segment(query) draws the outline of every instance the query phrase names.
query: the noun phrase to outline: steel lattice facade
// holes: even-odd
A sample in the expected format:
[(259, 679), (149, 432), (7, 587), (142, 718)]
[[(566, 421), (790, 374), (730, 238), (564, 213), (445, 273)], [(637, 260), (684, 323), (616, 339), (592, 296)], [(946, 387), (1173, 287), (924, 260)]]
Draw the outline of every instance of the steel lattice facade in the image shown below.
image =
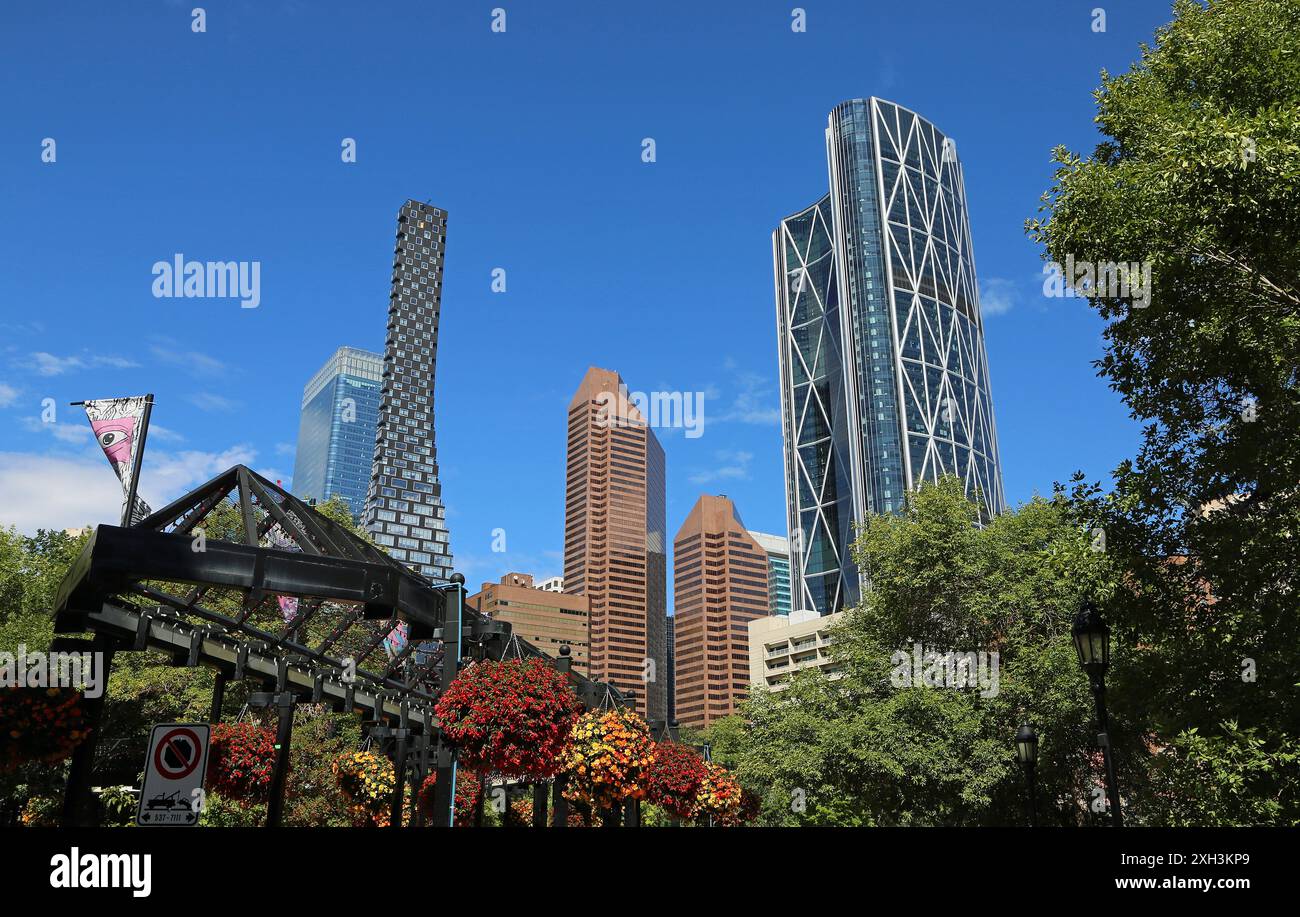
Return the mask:
[(859, 602), (860, 586), (850, 552), (854, 528), (870, 514), (900, 512), (907, 492), (944, 474), (959, 475), (987, 518), (1002, 511), (1004, 502), (979, 299), (961, 165), (954, 143), (924, 118), (890, 102), (875, 98), (844, 102), (831, 112), (826, 134), (831, 193), (782, 222), (773, 239), (788, 516), (791, 535), (792, 586), (796, 606), (828, 614)]

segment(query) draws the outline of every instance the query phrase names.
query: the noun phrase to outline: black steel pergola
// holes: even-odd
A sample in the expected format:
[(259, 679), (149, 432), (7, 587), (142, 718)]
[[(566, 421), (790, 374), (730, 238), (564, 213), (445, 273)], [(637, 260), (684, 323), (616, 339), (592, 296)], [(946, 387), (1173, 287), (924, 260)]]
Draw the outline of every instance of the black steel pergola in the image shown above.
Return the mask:
[[(443, 734), (433, 706), (466, 660), (542, 657), (566, 673), (587, 709), (624, 705), (627, 699), (612, 685), (594, 682), (572, 671), (568, 655), (555, 660), (511, 633), (510, 623), (490, 619), (466, 606), (464, 576), (454, 575), (450, 583), (431, 582), (249, 468), (239, 464), (130, 527), (99, 525), (62, 581), (54, 612), (57, 634), (94, 632), (93, 650), (103, 654), (105, 692), (86, 706), (92, 727), (97, 725), (115, 652), (153, 650), (169, 654), (177, 665), (210, 667), (216, 670), (211, 720), (218, 722), (225, 688), (230, 681), (250, 681), (262, 689), (253, 702), (279, 709), (281, 760), (277, 760), (267, 824), (278, 824), (294, 704), (320, 703), (373, 720), (372, 737), (389, 743), (399, 773), (391, 823), (398, 828), (410, 756), (419, 787), (431, 768), (437, 770), (434, 825), (453, 824), (455, 749)], [(91, 737), (74, 752), (64, 812), (65, 825), (86, 822), (96, 729)], [(395, 653), (384, 652), (385, 638), (401, 623), (407, 628), (405, 645)], [(535, 789), (535, 825), (545, 825), (545, 785)], [(566, 813), (558, 779), (555, 785), (556, 826), (564, 826)]]

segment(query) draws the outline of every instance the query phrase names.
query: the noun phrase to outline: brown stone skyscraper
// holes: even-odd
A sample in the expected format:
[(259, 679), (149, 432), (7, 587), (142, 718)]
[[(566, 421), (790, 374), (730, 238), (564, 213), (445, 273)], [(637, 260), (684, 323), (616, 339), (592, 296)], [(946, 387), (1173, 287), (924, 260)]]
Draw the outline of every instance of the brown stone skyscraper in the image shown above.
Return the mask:
[(565, 515), (564, 592), (589, 598), (589, 659), (591, 678), (635, 691), (637, 711), (650, 720), (666, 719), (666, 545), (664, 452), (637, 406), (628, 402), (626, 387), (617, 373), (593, 367), (588, 370), (569, 407)]
[(769, 615), (767, 553), (747, 531), (728, 497), (704, 495), (699, 499), (674, 539), (675, 668), (676, 716), (681, 724), (701, 728), (734, 712), (739, 703), (747, 696), (750, 679), (748, 621)]

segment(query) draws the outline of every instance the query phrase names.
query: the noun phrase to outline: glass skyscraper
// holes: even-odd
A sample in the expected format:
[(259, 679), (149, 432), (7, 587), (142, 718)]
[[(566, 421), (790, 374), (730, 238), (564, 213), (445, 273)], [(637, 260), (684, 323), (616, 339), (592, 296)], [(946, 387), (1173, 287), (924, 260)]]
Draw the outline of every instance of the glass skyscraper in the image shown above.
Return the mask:
[(763, 548), (766, 553), (768, 572), (769, 613), (773, 615), (789, 615), (791, 607), (790, 552), (788, 538), (754, 531), (749, 531), (749, 535)]
[(391, 556), (432, 579), (447, 580), (453, 569), (436, 456), (433, 394), (447, 221), (446, 211), (409, 199), (399, 210), (393, 260), (380, 407), (373, 449), (373, 463), (364, 516), (365, 527)]
[(379, 404), (383, 359), (381, 355), (350, 347), (340, 347), (312, 378), (304, 388), (293, 478), (294, 493), (302, 498), (323, 502), (336, 495), (347, 503), (356, 521), (361, 519), (370, 477)]
[(788, 517), (792, 541), (792, 583), (796, 607), (828, 614), (858, 602), (861, 590), (850, 553), (854, 527), (869, 515), (901, 511), (907, 491), (947, 473), (960, 476), (988, 518), (1002, 511), (1004, 502), (962, 168), (954, 143), (923, 117), (891, 102), (872, 98), (843, 102), (831, 112), (826, 133), (830, 193), (782, 221), (773, 238)]

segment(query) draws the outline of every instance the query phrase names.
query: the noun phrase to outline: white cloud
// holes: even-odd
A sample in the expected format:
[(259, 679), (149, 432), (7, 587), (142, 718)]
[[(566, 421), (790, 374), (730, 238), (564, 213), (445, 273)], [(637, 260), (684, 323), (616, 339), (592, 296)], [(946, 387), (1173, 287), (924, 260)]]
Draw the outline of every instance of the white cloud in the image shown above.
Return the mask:
[(159, 361), (166, 364), (183, 368), (196, 375), (215, 375), (226, 371), (227, 367), (223, 361), (202, 352), (181, 349), (177, 342), (167, 338), (155, 338), (157, 342), (150, 347), (151, 354)]
[(295, 447), (292, 443), (280, 442), (275, 445), (274, 449), (276, 456), (291, 456), (295, 454)]
[(99, 523), (115, 524), (119, 521), (123, 499), (122, 489), (108, 463), (101, 457), (96, 461), (32, 454), (0, 453), (0, 525), (12, 525), (25, 534), (32, 534), (39, 528), (60, 530)]
[(744, 451), (736, 451), (725, 450), (714, 453), (719, 465), (709, 469), (698, 471), (690, 476), (691, 483), (704, 484), (719, 480), (744, 480), (750, 477), (749, 467), (753, 457), (752, 453)]
[(58, 376), (70, 371), (104, 367), (120, 369), (137, 368), (139, 364), (125, 358), (110, 355), (58, 356), (43, 352), (36, 352), (31, 355), (31, 361), (27, 365), (35, 370), (40, 376)]
[[(104, 457), (72, 458), (52, 454), (0, 453), (0, 525), (12, 525), (27, 535), (40, 528), (59, 529), (119, 521), (123, 499), (122, 488)], [(251, 464), (257, 453), (249, 446), (241, 445), (219, 452), (188, 451), (177, 453), (146, 452), (141, 484), (141, 496), (156, 509), (235, 464)]]
[(706, 410), (705, 415), (706, 424), (711, 420), (737, 422), (756, 425), (772, 425), (780, 423), (779, 396), (774, 384), (770, 383), (767, 378), (759, 374), (738, 369), (734, 361), (727, 357), (722, 366), (733, 372), (733, 380), (739, 390), (730, 406), (721, 416), (714, 417)]
[(148, 442), (160, 441), (167, 442), (181, 442), (185, 440), (185, 436), (178, 432), (172, 430), (157, 423), (151, 422), (148, 428)]
[(141, 473), (141, 492), (155, 509), (236, 464), (252, 465), (256, 457), (256, 451), (248, 445), (238, 445), (218, 453), (191, 450), (175, 453), (145, 453), (144, 466)]
[(0, 383), (0, 408), (8, 407), (15, 403), (19, 393), (17, 389), (4, 383)]
[(1005, 314), (1011, 310), (1018, 298), (1016, 285), (1014, 281), (1005, 278), (995, 277), (984, 278), (981, 284), (980, 297), (981, 313), (986, 316), (992, 316)]
[(38, 418), (29, 416), (20, 419), (21, 426), (30, 432), (49, 433), (60, 442), (76, 444), (87, 443), (92, 437), (92, 430), (88, 423), (64, 422), (43, 422)]
[(189, 401), (202, 410), (209, 412), (233, 412), (240, 406), (239, 402), (208, 392), (201, 392), (189, 396)]
[(277, 468), (271, 467), (253, 469), (255, 473), (272, 482), (279, 482), (279, 485), (287, 490), (292, 491), (292, 476), (289, 474)]
[[(20, 418), (20, 425), (29, 432), (50, 433), (56, 439), (63, 443), (81, 444), (91, 440), (93, 432), (88, 422), (78, 413), (78, 420), (46, 423), (36, 417), (29, 416)], [(184, 442), (185, 436), (159, 424), (151, 423), (148, 430), (148, 443), (163, 442)]]

